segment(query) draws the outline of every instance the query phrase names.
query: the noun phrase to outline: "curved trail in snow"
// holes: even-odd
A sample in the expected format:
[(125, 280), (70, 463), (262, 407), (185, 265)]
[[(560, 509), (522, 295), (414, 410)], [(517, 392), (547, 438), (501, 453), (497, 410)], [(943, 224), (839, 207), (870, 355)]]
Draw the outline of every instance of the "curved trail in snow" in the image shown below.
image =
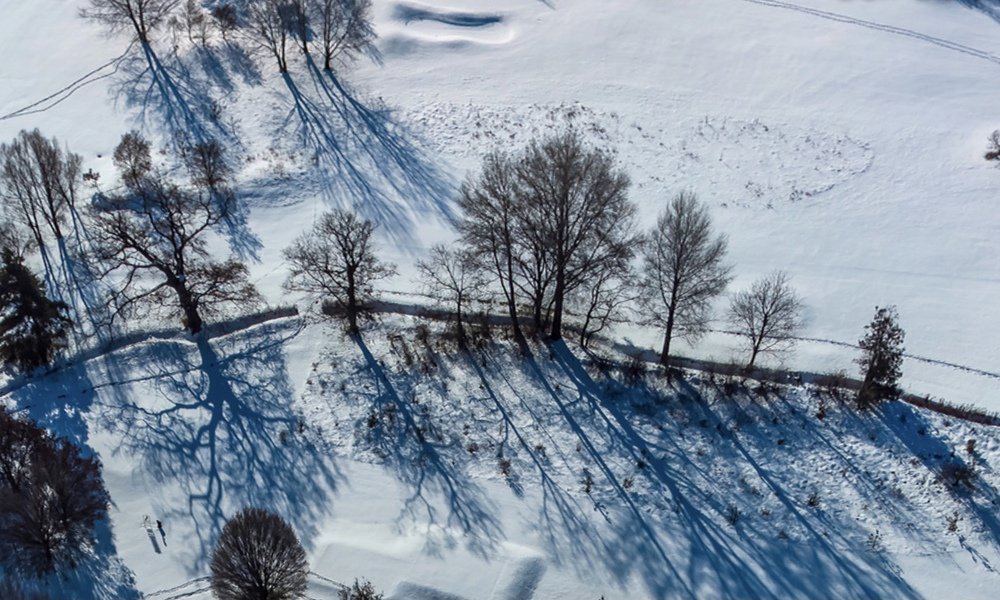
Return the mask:
[(742, 0), (746, 2), (776, 8), (800, 12), (825, 19), (907, 37), (933, 44), (954, 51), (959, 52), (1000, 65), (1000, 56), (968, 46), (908, 29), (847, 16), (840, 14), (777, 0)]
[[(131, 51), (135, 43), (133, 40), (122, 54), (106, 63), (92, 70), (66, 86), (49, 95), (22, 108), (4, 115), (0, 115), (0, 121), (43, 112), (57, 105), (67, 99), (74, 93), (85, 86), (113, 75), (117, 72), (121, 62)], [(114, 67), (110, 72), (100, 73), (112, 66)], [(39, 106), (51, 101), (52, 102), (44, 106)]]

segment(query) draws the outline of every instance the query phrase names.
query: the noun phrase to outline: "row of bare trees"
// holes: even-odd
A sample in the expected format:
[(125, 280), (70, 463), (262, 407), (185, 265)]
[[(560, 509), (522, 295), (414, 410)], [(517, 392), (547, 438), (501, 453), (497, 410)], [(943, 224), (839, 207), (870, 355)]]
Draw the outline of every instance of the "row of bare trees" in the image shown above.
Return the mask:
[(208, 12), (194, 0), (107, 0), (91, 0), (80, 14), (103, 24), (111, 33), (130, 32), (143, 44), (148, 44), (152, 33), (162, 25), (173, 22), (185, 29), (192, 43), (197, 39), (204, 45), (207, 39), (208, 23), (213, 22), (224, 40), (229, 40), (234, 32), (240, 32), (242, 39), (273, 56), (281, 72), (287, 71), (289, 46), (297, 46), (304, 55), (311, 55), (310, 48), (316, 48), (321, 56), (324, 70), (330, 71), (338, 59), (352, 58), (368, 49), (375, 36), (371, 20), (371, 0), (249, 0), (237, 3), (221, 2)]
[[(455, 311), (459, 343), (466, 341), (464, 320), (471, 305), (498, 300), (504, 305), (516, 342), (526, 344), (522, 322), (556, 340), (563, 336), (566, 315), (575, 316), (583, 345), (614, 322), (625, 321), (628, 307), (638, 307), (638, 322), (664, 331), (661, 361), (668, 365), (673, 340), (681, 338), (693, 343), (708, 331), (713, 319), (712, 306), (733, 278), (726, 262), (727, 238), (713, 233), (708, 209), (687, 191), (674, 198), (647, 233), (637, 233), (634, 205), (628, 199), (629, 180), (606, 151), (589, 147), (579, 134), (572, 131), (531, 143), (520, 152), (488, 154), (480, 172), (464, 183), (457, 200), (463, 214), (457, 223), (461, 238), (453, 248), (437, 244), (416, 266), (428, 295)], [(312, 230), (295, 241), (284, 253), (290, 272), (285, 288), (324, 299), (331, 313), (345, 315), (351, 333), (358, 332), (358, 317), (375, 297), (375, 283), (395, 273), (394, 267), (378, 260), (373, 243), (374, 224), (339, 208), (320, 217)], [(750, 368), (760, 355), (787, 346), (801, 322), (802, 304), (783, 272), (774, 272), (732, 297), (727, 320), (748, 343)]]
[(0, 295), (5, 301), (0, 326), (5, 335), (2, 348), (17, 348), (19, 360), (10, 360), (26, 368), (39, 366), (38, 356), (51, 361), (51, 343), (44, 345), (37, 330), (33, 344), (26, 344), (19, 338), (13, 347), (6, 333), (27, 328), (39, 329), (38, 322), (47, 317), (51, 334), (65, 328), (65, 320), (59, 313), (60, 302), (45, 302), (45, 288), (25, 266), (25, 259), (36, 250), (43, 250), (53, 241), (62, 241), (64, 222), (72, 215), (86, 232), (85, 240), (60, 250), (74, 255), (63, 259), (86, 262), (110, 293), (111, 319), (162, 311), (181, 315), (184, 326), (193, 334), (202, 331), (205, 318), (228, 306), (248, 307), (260, 299), (249, 280), (246, 265), (232, 257), (222, 258), (208, 246), (224, 227), (236, 208), (236, 196), (230, 184), (232, 172), (221, 146), (212, 140), (185, 149), (183, 162), (187, 169), (187, 181), (177, 181), (153, 164), (149, 144), (137, 131), (124, 134), (113, 156), (122, 184), (116, 192), (96, 195), (96, 201), (77, 212), (76, 201), (81, 181), (79, 156), (63, 150), (55, 139), (48, 140), (37, 131), (21, 132), (12, 143), (0, 145), (0, 212), (4, 216), (0, 239), (3, 262)]

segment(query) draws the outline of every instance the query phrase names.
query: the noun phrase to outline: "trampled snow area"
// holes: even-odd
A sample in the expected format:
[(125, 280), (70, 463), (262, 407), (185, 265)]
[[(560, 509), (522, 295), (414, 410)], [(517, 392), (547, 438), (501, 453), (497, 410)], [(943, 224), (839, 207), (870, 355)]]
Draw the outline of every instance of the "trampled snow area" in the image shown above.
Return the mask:
[[(517, 146), (571, 123), (614, 152), (633, 180), (632, 195), (648, 225), (674, 193), (688, 188), (710, 203), (717, 227), (729, 234), (737, 290), (771, 269), (787, 269), (808, 308), (804, 339), (784, 363), (795, 370), (853, 372), (854, 344), (877, 304), (897, 304), (907, 336), (903, 383), (909, 391), (1000, 410), (1000, 214), (996, 203), (1000, 169), (982, 159), (987, 134), (1000, 126), (1000, 10), (989, 0), (796, 0), (509, 0), (374, 0), (379, 56), (328, 76), (296, 54), (283, 77), (265, 55), (250, 55), (235, 45), (193, 49), (182, 34), (163, 33), (148, 52), (77, 17), (77, 0), (33, 0), (7, 5), (0, 27), (0, 141), (35, 126), (80, 153), (105, 190), (116, 185), (109, 155), (124, 130), (141, 128), (170, 161), (173, 136), (222, 139), (241, 165), (239, 193), (249, 210), (248, 230), (232, 241), (270, 302), (284, 303), (281, 250), (328, 206), (353, 206), (380, 224), (381, 250), (400, 267), (392, 291), (413, 291), (414, 262), (435, 242), (452, 240), (453, 190), (489, 149)], [(367, 332), (363, 348), (326, 325), (278, 321), (202, 345), (170, 339), (133, 346), (13, 390), (4, 400), (100, 453), (115, 506), (98, 562), (62, 586), (65, 598), (205, 597), (206, 555), (225, 517), (248, 502), (276, 509), (291, 521), (311, 551), (315, 598), (334, 597), (332, 583), (365, 575), (398, 598), (662, 598), (678, 596), (990, 596), (997, 587), (997, 432), (899, 406), (869, 420), (835, 408), (822, 423), (807, 389), (785, 390), (776, 404), (737, 395), (734, 405), (699, 387), (666, 390), (660, 380), (624, 392), (574, 361), (577, 348), (538, 349), (537, 364), (520, 364), (501, 343), (483, 364), (441, 351), (429, 374), (408, 373), (397, 338), (413, 346), (413, 322), (395, 317)], [(975, 493), (949, 492), (934, 476), (953, 451), (981, 469)], [(718, 331), (684, 354), (724, 361), (738, 356), (734, 338)], [(659, 342), (654, 331), (623, 326), (614, 336), (651, 348)], [(139, 526), (145, 513), (166, 517), (166, 545)], [(514, 476), (500, 476), (496, 454), (503, 447)], [(865, 542), (880, 530), (885, 550), (873, 553)], [(979, 439), (974, 459), (963, 451), (968, 437)], [(595, 481), (590, 495), (582, 491), (583, 468)], [(725, 519), (731, 504), (743, 515), (732, 526)], [(957, 510), (958, 533), (944, 531)]]

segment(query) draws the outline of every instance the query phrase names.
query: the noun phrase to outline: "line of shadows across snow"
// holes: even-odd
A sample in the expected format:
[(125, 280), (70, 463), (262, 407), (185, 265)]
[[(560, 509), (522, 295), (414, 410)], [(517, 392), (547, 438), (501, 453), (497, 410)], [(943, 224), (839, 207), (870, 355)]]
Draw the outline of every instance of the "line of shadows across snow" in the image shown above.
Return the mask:
[(232, 141), (233, 133), (223, 124), (220, 105), (210, 94), (213, 80), (218, 81), (218, 69), (210, 65), (209, 73), (216, 73), (212, 78), (197, 70), (176, 52), (162, 59), (148, 42), (136, 45), (136, 50), (123, 60), (116, 88), (118, 100), (124, 100), (127, 107), (138, 111), (138, 120), (145, 129), (164, 132), (178, 150), (213, 139)]
[(319, 173), (322, 192), (327, 201), (335, 205), (352, 207), (381, 226), (389, 237), (404, 244), (411, 241), (413, 220), (416, 215), (449, 221), (454, 217), (450, 202), (455, 190), (455, 182), (417, 143), (414, 134), (394, 118), (390, 110), (378, 101), (362, 101), (334, 73), (322, 70), (307, 56), (308, 92), (304, 91), (291, 73), (282, 74), (293, 104), (281, 127), (295, 123), (301, 139)]
[[(165, 341), (148, 344), (130, 354), (134, 369), (141, 369), (144, 375), (133, 378), (124, 391), (106, 398), (99, 410), (102, 426), (122, 439), (117, 452), (136, 461), (135, 471), (152, 490), (165, 485), (164, 506), (156, 508), (165, 521), (180, 523), (194, 531), (185, 552), (191, 573), (201, 573), (227, 517), (248, 505), (273, 510), (290, 523), (308, 548), (317, 531), (317, 523), (329, 512), (329, 500), (343, 478), (338, 468), (313, 445), (299, 418), (292, 411), (293, 391), (287, 375), (283, 344), (298, 333), (296, 324), (286, 321), (267, 324), (211, 341), (198, 337), (195, 344)], [(167, 499), (176, 486), (182, 496), (171, 505)]]
[(456, 532), (470, 552), (485, 558), (492, 557), (503, 538), (501, 526), (495, 516), (497, 508), (480, 487), (465, 473), (463, 464), (453, 459), (463, 453), (460, 443), (445, 435), (422, 410), (421, 406), (400, 395), (382, 364), (377, 360), (360, 335), (354, 337), (363, 358), (359, 373), (366, 372), (373, 380), (375, 393), (371, 400), (371, 409), (383, 417), (370, 431), (372, 444), (387, 466), (408, 490), (396, 525), (400, 527), (411, 525), (427, 528), (444, 537), (439, 540), (429, 535), (425, 552), (439, 555), (442, 548), (454, 545), (459, 541), (453, 537)]
[[(611, 525), (606, 527), (600, 556), (592, 556), (623, 581), (638, 576), (653, 597), (696, 597), (701, 596), (806, 598), (831, 596), (847, 598), (891, 597), (910, 598), (917, 596), (886, 557), (874, 557), (863, 545), (864, 536), (851, 521), (824, 523), (788, 492), (791, 474), (770, 466), (765, 455), (750, 449), (738, 436), (723, 429), (714, 439), (711, 460), (696, 457), (681, 442), (686, 434), (681, 424), (670, 424), (667, 410), (645, 416), (631, 404), (640, 396), (655, 397), (659, 393), (641, 386), (625, 386), (613, 378), (597, 383), (585, 367), (562, 341), (550, 345), (551, 364), (528, 359), (529, 368), (578, 442), (578, 448), (603, 482), (594, 486), (606, 490), (595, 502), (602, 504)], [(737, 465), (754, 474), (765, 490), (773, 494), (799, 539), (787, 539), (734, 522), (726, 523), (727, 499), (733, 498), (734, 482), (722, 479), (710, 467)], [(675, 390), (676, 399), (686, 396), (690, 422), (720, 423), (698, 391), (690, 387)], [(622, 465), (643, 464), (634, 477), (644, 479), (644, 496), (664, 510), (651, 510), (622, 486)], [(581, 545), (579, 553), (590, 551)]]

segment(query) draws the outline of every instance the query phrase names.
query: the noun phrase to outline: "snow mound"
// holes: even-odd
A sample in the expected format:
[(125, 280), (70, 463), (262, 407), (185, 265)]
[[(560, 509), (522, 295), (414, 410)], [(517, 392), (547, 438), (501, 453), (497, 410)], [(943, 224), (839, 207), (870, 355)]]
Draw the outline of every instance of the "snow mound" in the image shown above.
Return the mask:
[(444, 47), (450, 49), (459, 49), (477, 45), (494, 45), (507, 43), (514, 38), (514, 32), (503, 15), (495, 12), (458, 10), (420, 4), (400, 3), (393, 6), (390, 12), (390, 27), (393, 31), (384, 36), (381, 45), (383, 53), (400, 55), (415, 53), (426, 47)]

